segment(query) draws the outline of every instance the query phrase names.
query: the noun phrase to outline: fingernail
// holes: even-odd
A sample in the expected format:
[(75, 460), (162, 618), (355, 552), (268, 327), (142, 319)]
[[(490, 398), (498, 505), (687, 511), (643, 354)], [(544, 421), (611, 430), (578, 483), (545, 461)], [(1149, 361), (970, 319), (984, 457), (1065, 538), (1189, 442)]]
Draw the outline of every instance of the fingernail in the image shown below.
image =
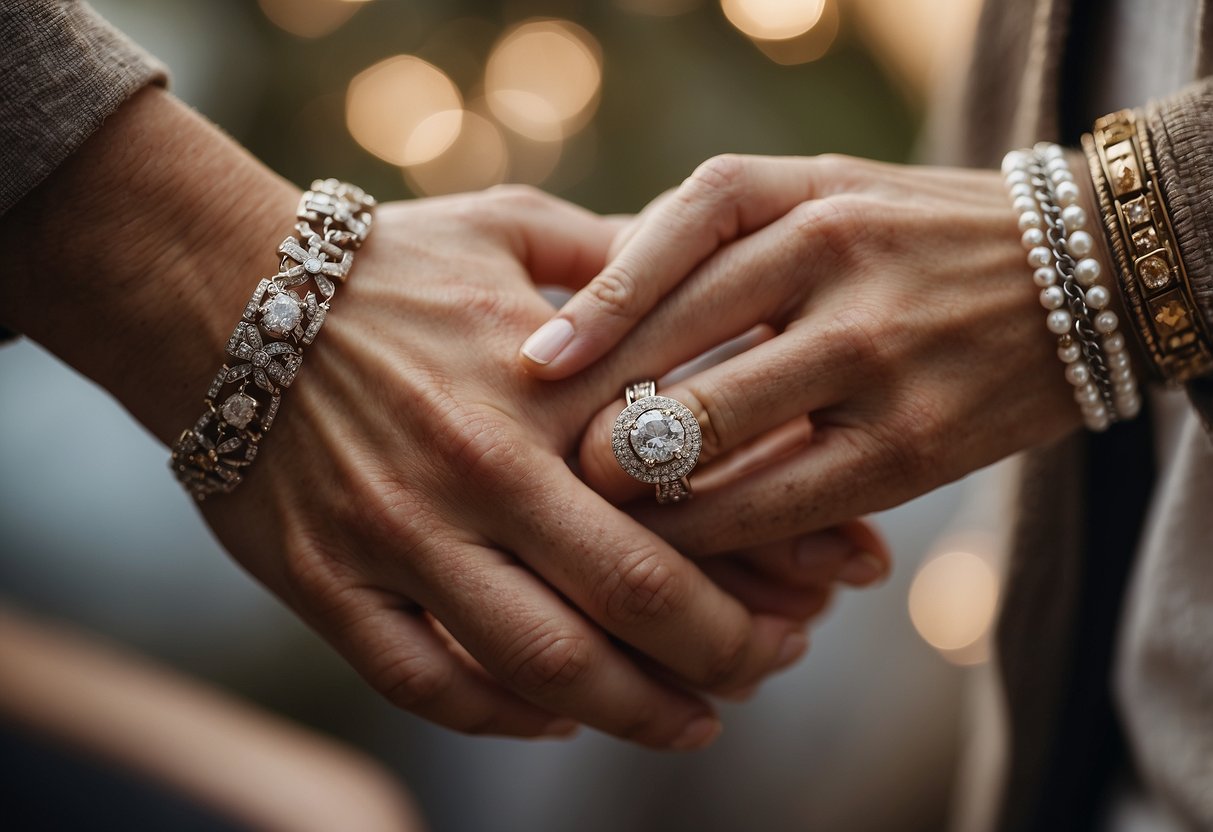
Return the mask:
[(722, 730), (722, 725), (717, 717), (700, 717), (691, 722), (671, 745), (672, 750), (685, 751), (704, 749), (713, 742)]
[(805, 634), (798, 632), (792, 632), (785, 637), (779, 648), (773, 667), (776, 670), (785, 668), (801, 657), (808, 650), (808, 639)]
[(541, 736), (550, 737), (566, 737), (570, 736), (576, 732), (580, 726), (578, 722), (570, 718), (558, 718), (545, 725), (541, 732)]
[(842, 566), (837, 574), (838, 580), (851, 585), (862, 586), (870, 584), (883, 577), (885, 570), (884, 563), (874, 555), (868, 552), (863, 552), (851, 558)]
[(527, 339), (521, 349), (522, 354), (537, 364), (546, 365), (556, 358), (568, 344), (572, 338), (574, 331), (570, 322), (562, 318), (555, 318), (544, 324)]

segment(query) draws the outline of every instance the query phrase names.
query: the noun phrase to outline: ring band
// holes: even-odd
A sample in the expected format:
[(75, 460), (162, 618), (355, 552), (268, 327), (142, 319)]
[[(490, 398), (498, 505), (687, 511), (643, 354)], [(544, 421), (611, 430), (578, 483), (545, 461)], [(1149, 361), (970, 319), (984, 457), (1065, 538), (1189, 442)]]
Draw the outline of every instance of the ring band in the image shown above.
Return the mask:
[(702, 437), (699, 424), (690, 409), (676, 400), (656, 395), (656, 381), (645, 380), (628, 385), (625, 391), (626, 406), (616, 419), (612, 434), (612, 449), (617, 460), (624, 471), (637, 480), (655, 485), (657, 502), (663, 504), (682, 502), (693, 497), (687, 477), (697, 463), (702, 446)]

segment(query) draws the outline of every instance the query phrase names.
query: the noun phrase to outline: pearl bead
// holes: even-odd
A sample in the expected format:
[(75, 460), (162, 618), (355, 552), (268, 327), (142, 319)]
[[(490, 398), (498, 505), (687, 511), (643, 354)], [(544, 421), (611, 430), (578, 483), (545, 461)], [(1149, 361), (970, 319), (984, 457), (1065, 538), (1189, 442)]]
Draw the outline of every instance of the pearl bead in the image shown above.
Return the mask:
[(1110, 310), (1104, 310), (1094, 317), (1093, 323), (1096, 330), (1104, 335), (1113, 332), (1117, 327), (1118, 323), (1118, 319), (1115, 313)]
[(1005, 175), (1005, 181), (1008, 186), (1030, 182), (1030, 177), (1027, 171), (1022, 169), (1015, 169)]
[(1066, 207), (1062, 212), (1062, 221), (1067, 231), (1073, 231), (1078, 230), (1085, 226), (1087, 221), (1087, 217), (1084, 210), (1081, 206), (1072, 204)]
[(1020, 150), (1012, 150), (1003, 157), (1001, 168), (1003, 174), (1006, 175), (1017, 168), (1021, 168), (1027, 165), (1029, 161), (1028, 154)]
[(1076, 230), (1067, 237), (1067, 245), (1070, 254), (1079, 258), (1084, 257), (1090, 253), (1093, 247), (1093, 239), (1088, 232), (1081, 230)]
[(1029, 184), (1018, 184), (1010, 187), (1009, 192), (1012, 200), (1021, 196), (1032, 197), (1034, 196), (1034, 190)]
[(1022, 234), (1021, 241), (1025, 249), (1030, 249), (1042, 245), (1045, 241), (1045, 236), (1043, 231), (1038, 228), (1029, 228)]
[(1051, 286), (1044, 289), (1040, 292), (1039, 299), (1042, 306), (1046, 309), (1051, 310), (1060, 308), (1064, 304), (1065, 298), (1062, 288), (1055, 286)]
[(1132, 419), (1139, 415), (1142, 404), (1141, 398), (1137, 395), (1130, 397), (1126, 397), (1123, 399), (1117, 399), (1116, 403), (1117, 409), (1122, 419)]
[(1080, 194), (1079, 187), (1073, 182), (1062, 182), (1056, 188), (1056, 195), (1059, 205), (1066, 207), (1074, 204), (1079, 200)]
[(1100, 264), (1094, 258), (1083, 258), (1076, 263), (1074, 270), (1074, 276), (1076, 281), (1084, 287), (1088, 287), (1094, 284), (1100, 276), (1101, 272)]
[(1078, 360), (1082, 353), (1080, 345), (1076, 343), (1072, 343), (1058, 347), (1058, 356), (1061, 361), (1068, 364)]
[(1087, 384), (1090, 379), (1090, 370), (1086, 363), (1081, 361), (1077, 361), (1067, 365), (1065, 371), (1065, 376), (1068, 382), (1077, 387)]
[(1100, 405), (1093, 407), (1088, 411), (1088, 415), (1095, 420), (1107, 420), (1109, 417), (1108, 411), (1104, 405), (1100, 404)]
[(1073, 182), (1074, 180), (1073, 174), (1067, 169), (1060, 169), (1051, 171), (1049, 175), (1055, 186), (1063, 182)]
[(1109, 335), (1104, 339), (1103, 344), (1105, 352), (1112, 354), (1124, 352), (1125, 346), (1125, 340), (1123, 334), (1117, 332)]
[(1042, 219), (1039, 213), (1033, 211), (1029, 211), (1020, 215), (1018, 223), (1020, 231), (1025, 231), (1030, 228), (1040, 228), (1042, 224)]
[(1109, 373), (1110, 380), (1115, 384), (1121, 384), (1134, 381), (1132, 367), (1124, 367), (1117, 369), (1111, 369)]
[(1033, 273), (1033, 280), (1037, 287), (1044, 288), (1056, 284), (1057, 277), (1055, 269), (1051, 267), (1046, 266), (1035, 269)]
[(1060, 146), (1053, 142), (1037, 142), (1033, 149), (1048, 161), (1059, 159), (1064, 159), (1064, 152)]
[(1029, 250), (1027, 259), (1029, 265), (1035, 268), (1040, 268), (1052, 265), (1053, 256), (1050, 248), (1043, 246), (1039, 246)]
[(1018, 214), (1031, 211), (1036, 211), (1039, 206), (1034, 198), (1026, 196), (1020, 196), (1013, 199), (1013, 210)]
[(1130, 380), (1114, 382), (1113, 389), (1114, 394), (1121, 396), (1126, 396), (1137, 392), (1137, 386), (1135, 380), (1129, 379)]
[(1100, 392), (1097, 386), (1092, 383), (1088, 382), (1074, 389), (1074, 400), (1080, 405), (1084, 405), (1093, 406), (1101, 401), (1101, 396)]
[(1118, 352), (1116, 353), (1111, 353), (1106, 356), (1108, 366), (1113, 369), (1120, 369), (1130, 367), (1130, 359), (1126, 352)]
[(1093, 309), (1098, 310), (1104, 309), (1110, 301), (1110, 295), (1107, 289), (1101, 285), (1094, 285), (1087, 290), (1085, 296), (1086, 304)]
[(1110, 425), (1110, 420), (1106, 415), (1106, 409), (1101, 415), (1088, 417), (1086, 424), (1089, 430), (1099, 433), (1105, 431)]
[(1063, 309), (1058, 309), (1050, 312), (1046, 319), (1046, 325), (1050, 332), (1059, 335), (1065, 334), (1070, 331), (1073, 320), (1069, 312)]

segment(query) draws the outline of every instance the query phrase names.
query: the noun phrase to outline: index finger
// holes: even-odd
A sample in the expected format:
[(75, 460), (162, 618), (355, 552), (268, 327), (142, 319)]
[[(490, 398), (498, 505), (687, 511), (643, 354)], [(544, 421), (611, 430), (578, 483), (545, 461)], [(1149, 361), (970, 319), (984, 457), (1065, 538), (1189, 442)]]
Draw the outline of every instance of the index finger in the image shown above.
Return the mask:
[(772, 222), (803, 201), (820, 195), (820, 160), (800, 157), (774, 158), (726, 155), (713, 158), (704, 163), (639, 227), (614, 258), (552, 318), (526, 340), (519, 356), (527, 372), (544, 379), (559, 379), (574, 374), (603, 356), (704, 259), (723, 245)]

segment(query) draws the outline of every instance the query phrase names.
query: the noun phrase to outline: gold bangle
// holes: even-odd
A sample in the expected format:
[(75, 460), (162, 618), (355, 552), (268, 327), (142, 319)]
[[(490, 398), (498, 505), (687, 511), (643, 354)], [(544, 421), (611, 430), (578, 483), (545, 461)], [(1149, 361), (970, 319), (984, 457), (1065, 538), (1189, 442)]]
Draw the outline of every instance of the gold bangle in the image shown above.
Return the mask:
[(1156, 375), (1171, 384), (1180, 384), (1213, 370), (1213, 344), (1192, 293), (1161, 189), (1147, 130), (1128, 109), (1097, 119), (1092, 133), (1082, 138), (1089, 162), (1122, 292), (1135, 324), (1135, 331)]

